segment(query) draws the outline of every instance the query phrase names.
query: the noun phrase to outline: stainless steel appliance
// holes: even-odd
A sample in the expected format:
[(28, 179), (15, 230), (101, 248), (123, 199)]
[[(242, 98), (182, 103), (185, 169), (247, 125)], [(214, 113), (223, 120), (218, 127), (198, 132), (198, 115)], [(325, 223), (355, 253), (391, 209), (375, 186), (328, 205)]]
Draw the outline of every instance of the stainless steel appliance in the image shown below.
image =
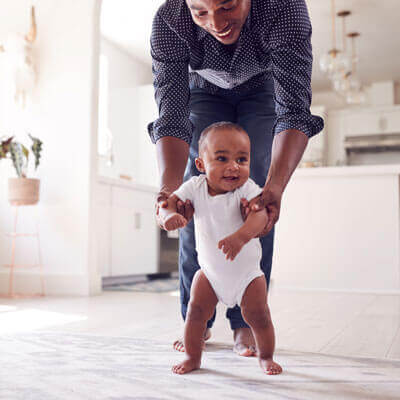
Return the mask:
[(400, 164), (400, 133), (396, 134), (382, 134), (346, 137), (344, 141), (344, 146), (346, 153), (347, 165), (366, 165), (389, 164)]
[(167, 232), (161, 229), (160, 228), (159, 255), (159, 263), (158, 274), (167, 274), (173, 272), (178, 271), (178, 253), (179, 241), (178, 237), (177, 232)]

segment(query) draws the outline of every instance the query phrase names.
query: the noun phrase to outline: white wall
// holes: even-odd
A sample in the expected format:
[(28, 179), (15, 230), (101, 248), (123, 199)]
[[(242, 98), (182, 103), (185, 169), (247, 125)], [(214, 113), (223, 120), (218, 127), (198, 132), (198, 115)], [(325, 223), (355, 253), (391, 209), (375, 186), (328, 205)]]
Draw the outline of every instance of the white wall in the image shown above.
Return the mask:
[(141, 102), (137, 97), (136, 87), (152, 83), (152, 77), (151, 66), (140, 61), (122, 50), (118, 46), (103, 38), (101, 40), (101, 54), (107, 57), (108, 63), (108, 127), (113, 136), (113, 147), (114, 161), (113, 165), (107, 165), (107, 160), (103, 157), (99, 157), (99, 175), (104, 176), (118, 178), (120, 174), (127, 175), (137, 178), (137, 166), (140, 155), (138, 143), (138, 135), (148, 135), (145, 131), (139, 133), (136, 129), (136, 122), (139, 117), (136, 103)]
[[(90, 213), (92, 200), (91, 194), (95, 165), (93, 133), (97, 128), (95, 114), (96, 77), (98, 52), (95, 44), (98, 33), (97, 10), (99, 3), (94, 0), (35, 0), (38, 34), (35, 45), (39, 60), (40, 72), (38, 85), (30, 105), (24, 114), (16, 116), (3, 90), (0, 102), (0, 134), (22, 132), (27, 129), (43, 141), (43, 153), (38, 175), (41, 179), (41, 199), (37, 209), (39, 217), (43, 260), (48, 294), (68, 294), (85, 295), (100, 291), (100, 282), (94, 269), (93, 248), (89, 234), (92, 222)], [(4, 11), (0, 15), (0, 43), (8, 33), (16, 31), (23, 33), (28, 31), (31, 0), (0, 0), (0, 9)], [(12, 227), (12, 210), (7, 201), (6, 179), (14, 174), (4, 159), (0, 163), (0, 232), (10, 231)], [(28, 254), (27, 239), (20, 239), (17, 248), (17, 255), (21, 262), (32, 262), (33, 254)], [(0, 242), (0, 265), (9, 261), (9, 241), (2, 236)], [(19, 276), (20, 288), (34, 290), (38, 287), (30, 275)], [(31, 228), (30, 212), (35, 208), (25, 208), (26, 214), (20, 229), (25, 231)], [(3, 270), (0, 274), (0, 291), (5, 292), (7, 276)]]

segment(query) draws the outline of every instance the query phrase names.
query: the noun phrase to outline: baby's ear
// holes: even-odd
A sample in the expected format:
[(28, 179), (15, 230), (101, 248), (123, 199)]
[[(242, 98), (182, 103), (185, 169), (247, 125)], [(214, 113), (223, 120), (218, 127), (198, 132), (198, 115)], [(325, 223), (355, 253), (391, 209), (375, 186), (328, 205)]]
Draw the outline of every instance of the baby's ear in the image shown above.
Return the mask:
[(195, 164), (198, 170), (198, 171), (203, 173), (205, 172), (204, 163), (202, 159), (198, 157), (195, 160)]

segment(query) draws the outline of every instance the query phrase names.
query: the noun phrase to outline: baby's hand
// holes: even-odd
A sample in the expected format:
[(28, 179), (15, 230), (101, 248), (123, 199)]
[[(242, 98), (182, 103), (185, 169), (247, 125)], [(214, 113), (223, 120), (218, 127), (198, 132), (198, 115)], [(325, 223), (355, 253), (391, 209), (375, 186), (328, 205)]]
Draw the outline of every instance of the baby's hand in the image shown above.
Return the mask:
[(222, 249), (223, 253), (226, 254), (226, 259), (229, 260), (229, 259), (233, 261), (236, 256), (240, 251), (242, 248), (246, 243), (246, 241), (241, 238), (239, 234), (235, 233), (219, 241), (218, 246), (219, 249)]
[(183, 216), (178, 213), (170, 213), (170, 214), (166, 216), (163, 220), (163, 225), (166, 231), (171, 231), (186, 226), (187, 222), (187, 221)]

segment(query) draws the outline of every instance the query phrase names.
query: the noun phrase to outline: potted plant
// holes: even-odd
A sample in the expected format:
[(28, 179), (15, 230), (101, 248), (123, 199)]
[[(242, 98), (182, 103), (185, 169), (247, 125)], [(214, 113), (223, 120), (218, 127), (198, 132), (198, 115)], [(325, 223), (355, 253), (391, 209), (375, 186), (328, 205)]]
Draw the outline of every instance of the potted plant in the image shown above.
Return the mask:
[[(0, 159), (7, 158), (11, 159), (18, 177), (16, 178), (9, 178), (8, 183), (8, 198), (11, 205), (32, 205), (38, 203), (39, 199), (39, 194), (40, 180), (33, 178), (27, 178), (27, 172), (29, 161), (29, 149), (21, 143), (14, 140), (14, 136), (9, 138), (0, 141)], [(31, 147), (32, 152), (35, 158), (35, 171), (39, 164), (42, 147), (42, 143), (39, 139), (35, 138), (28, 134), (33, 143)]]

